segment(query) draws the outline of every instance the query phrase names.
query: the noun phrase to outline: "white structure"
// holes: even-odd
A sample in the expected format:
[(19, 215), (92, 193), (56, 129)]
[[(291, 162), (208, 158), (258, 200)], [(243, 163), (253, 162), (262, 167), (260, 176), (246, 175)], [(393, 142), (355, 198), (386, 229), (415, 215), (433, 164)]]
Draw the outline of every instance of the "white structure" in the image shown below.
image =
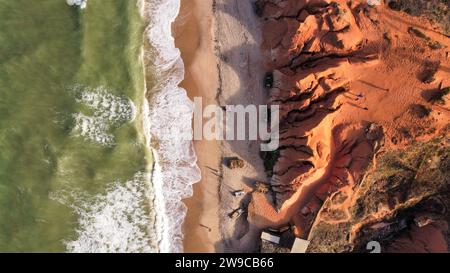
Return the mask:
[(305, 240), (297, 238), (296, 238), (293, 246), (291, 250), (291, 253), (306, 253), (308, 247), (310, 243), (310, 241)]
[(87, 0), (66, 0), (67, 4), (71, 6), (75, 6), (74, 5), (78, 6), (82, 9), (86, 8)]
[(261, 236), (261, 240), (262, 239), (264, 240), (278, 245), (280, 242), (280, 237), (266, 232), (263, 232)]
[(237, 191), (236, 191), (232, 194), (236, 197), (243, 197), (245, 195), (245, 191), (241, 190)]

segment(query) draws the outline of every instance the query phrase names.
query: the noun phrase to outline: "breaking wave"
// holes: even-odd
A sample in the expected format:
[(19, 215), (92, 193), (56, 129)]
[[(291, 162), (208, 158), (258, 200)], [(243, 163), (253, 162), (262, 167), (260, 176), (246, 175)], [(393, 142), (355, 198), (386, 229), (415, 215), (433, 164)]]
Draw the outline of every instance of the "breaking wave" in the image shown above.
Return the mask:
[[(53, 199), (69, 206), (79, 215), (76, 240), (66, 242), (67, 250), (73, 252), (183, 252), (183, 237), (182, 226), (188, 209), (181, 201), (193, 195), (192, 185), (200, 180), (201, 176), (192, 141), (192, 127), (193, 103), (188, 97), (185, 90), (178, 86), (184, 78), (184, 63), (172, 37), (171, 25), (178, 15), (180, 7), (180, 0), (138, 0), (138, 6), (148, 24), (144, 33), (148, 43), (142, 56), (146, 71), (156, 82), (146, 82), (147, 95), (142, 110), (144, 132), (146, 136), (147, 145), (152, 150), (154, 161), (151, 177), (147, 174), (138, 174), (132, 179), (124, 184), (118, 181), (109, 186), (105, 194), (94, 196), (88, 196), (80, 191), (60, 191), (53, 195)], [(134, 104), (128, 99), (115, 96), (103, 87), (91, 88), (83, 86), (75, 86), (72, 90), (78, 103), (90, 111), (73, 114), (75, 125), (73, 130), (75, 134), (93, 142), (108, 146), (114, 145), (114, 136), (110, 130), (134, 119), (136, 115)], [(69, 1), (74, 4), (87, 2), (85, 1)]]
[(78, 6), (82, 9), (86, 8), (87, 4), (87, 0), (66, 0), (66, 3), (71, 6)]
[(159, 215), (157, 223), (161, 232), (160, 237), (159, 252), (183, 252), (183, 239), (182, 226), (187, 210), (182, 200), (193, 195), (192, 185), (200, 180), (201, 176), (192, 142), (192, 127), (193, 103), (188, 97), (185, 90), (178, 86), (184, 77), (184, 64), (179, 51), (175, 46), (174, 38), (172, 36), (171, 25), (178, 15), (180, 7), (180, 0), (147, 0), (141, 2), (141, 10), (148, 23), (145, 33), (149, 43), (144, 55), (147, 73), (151, 73), (156, 81), (148, 85), (148, 104), (147, 108), (149, 120), (149, 124), (146, 134), (154, 154), (155, 162), (152, 179), (155, 195), (155, 206)]
[(75, 126), (73, 131), (75, 135), (81, 136), (90, 141), (101, 144), (106, 146), (110, 146), (114, 145), (114, 136), (109, 132), (112, 127), (118, 127), (125, 123), (134, 121), (136, 114), (134, 103), (129, 99), (113, 95), (104, 87), (91, 88), (80, 85), (76, 85), (71, 89), (78, 103), (90, 109), (92, 113), (88, 115), (84, 113), (75, 113), (73, 116), (75, 122)]
[(133, 178), (125, 183), (117, 181), (108, 186), (105, 194), (101, 195), (92, 196), (80, 190), (62, 190), (50, 195), (52, 199), (69, 207), (78, 215), (78, 227), (76, 231), (76, 239), (72, 241), (65, 241), (67, 251), (81, 253), (116, 253), (145, 252), (158, 252), (158, 238), (155, 238), (156, 231), (149, 224), (154, 216), (153, 209), (148, 207), (148, 200), (151, 200), (153, 195), (151, 185), (149, 185), (149, 178), (147, 173), (137, 173)]

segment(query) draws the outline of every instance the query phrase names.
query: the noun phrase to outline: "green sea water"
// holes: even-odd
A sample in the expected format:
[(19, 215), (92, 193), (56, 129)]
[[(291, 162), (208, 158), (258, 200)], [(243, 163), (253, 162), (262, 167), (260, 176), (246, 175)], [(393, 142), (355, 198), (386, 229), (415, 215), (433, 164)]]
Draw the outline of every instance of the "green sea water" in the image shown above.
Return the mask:
[[(149, 161), (141, 128), (142, 120), (140, 116), (144, 95), (143, 67), (140, 58), (144, 27), (135, 0), (89, 0), (87, 8), (83, 10), (67, 5), (64, 0), (0, 0), (0, 252), (114, 251), (141, 250), (145, 248), (146, 241), (130, 250), (126, 245), (133, 244), (131, 237), (144, 238), (147, 231), (142, 226), (139, 235), (124, 234), (128, 237), (128, 242), (119, 242), (110, 246), (102, 246), (102, 242), (106, 242), (116, 235), (110, 231), (100, 232), (115, 220), (118, 229), (129, 230), (121, 218), (133, 222), (133, 213), (137, 211), (139, 215), (138, 224), (142, 224), (146, 215), (145, 200), (141, 198), (143, 188), (133, 186), (134, 181), (144, 179), (138, 174), (146, 171)], [(138, 204), (123, 209), (130, 200)], [(132, 200), (126, 199), (130, 190), (139, 192), (129, 195)], [(117, 209), (117, 204), (125, 204)], [(91, 246), (83, 248), (83, 243)]]

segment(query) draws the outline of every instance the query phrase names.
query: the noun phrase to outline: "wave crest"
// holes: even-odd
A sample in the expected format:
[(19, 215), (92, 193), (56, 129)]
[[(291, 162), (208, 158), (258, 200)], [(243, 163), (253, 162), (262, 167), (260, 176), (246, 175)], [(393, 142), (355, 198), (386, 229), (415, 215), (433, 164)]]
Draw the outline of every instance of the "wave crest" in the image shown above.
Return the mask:
[(86, 8), (87, 4), (87, 0), (66, 0), (66, 3), (71, 6), (78, 6), (82, 9)]
[(75, 121), (74, 134), (83, 137), (87, 140), (107, 146), (111, 146), (115, 145), (114, 136), (109, 132), (112, 127), (119, 127), (125, 123), (132, 122), (136, 116), (136, 111), (134, 103), (130, 99), (113, 95), (104, 87), (91, 88), (80, 85), (75, 85), (71, 90), (75, 97), (78, 103), (92, 110), (92, 115), (87, 115), (83, 113), (76, 113), (72, 115)]
[(192, 141), (192, 127), (193, 103), (188, 97), (185, 89), (178, 87), (184, 76), (184, 64), (179, 50), (175, 46), (174, 38), (172, 36), (171, 25), (178, 15), (180, 8), (180, 0), (154, 0), (143, 2), (142, 11), (144, 16), (149, 22), (145, 32), (150, 46), (145, 55), (147, 65), (146, 70), (153, 74), (157, 82), (153, 83), (147, 96), (149, 106), (148, 110), (149, 124), (147, 135), (155, 157), (155, 165), (153, 173), (152, 182), (155, 192), (155, 208), (157, 208), (159, 230), (161, 230), (160, 247), (160, 252), (183, 252), (183, 241), (182, 225), (188, 209), (181, 200), (193, 196), (192, 185), (200, 180), (201, 175)]
[(104, 194), (92, 196), (81, 190), (72, 189), (68, 190), (62, 190), (51, 194), (50, 198), (73, 209), (78, 216), (78, 227), (76, 231), (77, 235), (75, 240), (65, 242), (68, 251), (79, 253), (115, 253), (154, 252), (158, 252), (157, 238), (153, 235), (157, 233), (148, 224), (153, 218), (151, 207), (149, 214), (148, 200), (152, 198), (152, 187), (148, 183), (148, 174), (140, 172), (124, 184), (118, 181), (110, 185)]

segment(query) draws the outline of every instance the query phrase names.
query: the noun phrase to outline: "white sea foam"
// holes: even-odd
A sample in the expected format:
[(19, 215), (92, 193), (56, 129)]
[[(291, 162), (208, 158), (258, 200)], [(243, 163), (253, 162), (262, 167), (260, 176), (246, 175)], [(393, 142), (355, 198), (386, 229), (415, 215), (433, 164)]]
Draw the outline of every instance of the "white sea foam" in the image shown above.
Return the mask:
[(171, 31), (171, 25), (178, 15), (180, 7), (180, 0), (147, 0), (141, 3), (143, 16), (149, 20), (149, 24), (146, 30), (146, 36), (152, 48), (145, 52), (148, 73), (153, 73), (156, 81), (153, 86), (148, 86), (149, 107), (145, 108), (148, 112), (149, 124), (146, 131), (148, 140), (154, 152), (155, 164), (152, 179), (155, 195), (155, 204), (158, 217), (157, 223), (160, 239), (159, 252), (179, 252), (183, 250), (182, 243), (183, 237), (182, 226), (186, 213), (186, 208), (181, 200), (192, 196), (192, 185), (200, 180), (200, 171), (196, 163), (197, 159), (191, 142), (192, 128), (193, 103), (187, 96), (186, 91), (178, 86), (184, 77), (184, 65), (180, 55), (180, 51), (175, 46)]
[(101, 86), (93, 89), (89, 88), (85, 88), (78, 94), (77, 101), (84, 104), (94, 110), (94, 115), (98, 117), (109, 121), (115, 124), (125, 122), (133, 121), (136, 115), (134, 106), (133, 102), (129, 99), (113, 95), (104, 87)]
[(90, 196), (80, 190), (60, 191), (52, 194), (50, 197), (55, 200), (72, 208), (78, 216), (78, 227), (76, 231), (77, 236), (75, 240), (65, 242), (68, 252), (106, 253), (117, 252), (121, 253), (136, 252), (158, 252), (158, 238), (155, 237), (158, 232), (149, 223), (154, 222), (154, 210), (148, 207), (149, 201), (153, 199), (152, 187), (149, 182), (148, 174), (142, 173), (138, 173), (130, 180), (125, 183), (118, 181), (111, 184), (104, 195)]
[(133, 102), (129, 99), (113, 95), (104, 87), (91, 88), (80, 85), (76, 85), (71, 90), (76, 98), (76, 101), (92, 110), (92, 114), (88, 115), (84, 113), (75, 113), (73, 117), (75, 121), (74, 133), (90, 141), (107, 146), (114, 145), (114, 136), (109, 132), (112, 127), (118, 127), (127, 122), (130, 122), (134, 120), (136, 116), (136, 111)]
[[(192, 126), (193, 103), (187, 96), (186, 91), (178, 86), (184, 76), (184, 65), (171, 33), (171, 25), (179, 13), (180, 0), (140, 0), (138, 4), (143, 16), (149, 20), (146, 34), (152, 50), (147, 50), (143, 56), (146, 60), (148, 73), (152, 73), (157, 82), (147, 88), (148, 93), (142, 109), (143, 126), (148, 147), (152, 149), (155, 161), (151, 179), (141, 173), (124, 185), (118, 182), (112, 184), (104, 195), (88, 196), (72, 191), (55, 193), (52, 198), (71, 207), (79, 216), (79, 226), (76, 240), (66, 242), (69, 251), (78, 252), (181, 252), (183, 248), (182, 224), (186, 215), (186, 208), (181, 200), (192, 196), (192, 184), (200, 180), (200, 174), (192, 142)], [(107, 95), (102, 88), (92, 89), (78, 86), (74, 88), (78, 101), (93, 110), (93, 115), (78, 113), (74, 116), (76, 121), (75, 131), (80, 135), (90, 140), (107, 145), (115, 140), (109, 133), (110, 126), (117, 125), (135, 118), (134, 106), (125, 100)], [(147, 205), (149, 210), (142, 209)]]
[(66, 3), (71, 6), (78, 6), (82, 9), (86, 8), (87, 2), (87, 0), (66, 0)]
[(78, 135), (93, 142), (101, 144), (107, 146), (114, 145), (114, 136), (108, 132), (109, 130), (109, 126), (107, 122), (103, 119), (96, 117), (87, 116), (81, 113), (77, 113), (73, 115), (75, 122), (74, 132)]

